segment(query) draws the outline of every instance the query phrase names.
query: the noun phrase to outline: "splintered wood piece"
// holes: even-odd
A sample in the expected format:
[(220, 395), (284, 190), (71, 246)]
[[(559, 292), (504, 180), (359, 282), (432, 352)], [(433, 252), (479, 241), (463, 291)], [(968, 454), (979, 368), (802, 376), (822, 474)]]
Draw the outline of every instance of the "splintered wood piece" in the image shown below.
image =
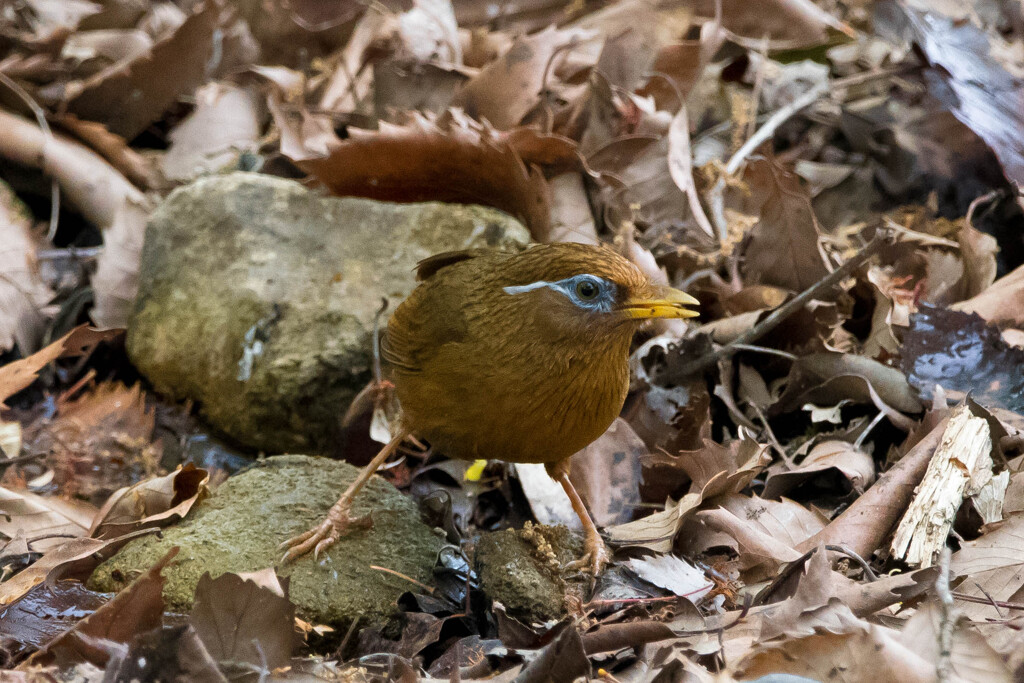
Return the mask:
[(932, 457), (926, 472), (898, 526), (891, 546), (893, 555), (913, 566), (931, 567), (935, 555), (943, 546), (965, 495), (973, 495), (981, 491), (992, 478), (991, 435), (987, 421), (972, 414), (965, 403), (955, 409), (943, 434), (941, 442)]

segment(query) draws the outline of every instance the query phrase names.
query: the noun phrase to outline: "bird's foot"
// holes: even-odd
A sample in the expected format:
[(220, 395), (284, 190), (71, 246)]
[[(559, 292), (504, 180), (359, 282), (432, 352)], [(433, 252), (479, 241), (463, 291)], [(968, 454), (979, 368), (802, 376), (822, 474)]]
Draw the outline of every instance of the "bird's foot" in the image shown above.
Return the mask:
[(369, 514), (359, 517), (352, 516), (349, 505), (335, 504), (322, 522), (299, 535), (291, 538), (279, 546), (280, 549), (289, 548), (282, 559), (282, 564), (286, 564), (312, 551), (315, 559), (319, 559), (320, 555), (352, 528), (368, 528), (373, 523)]
[(584, 552), (580, 558), (565, 565), (563, 569), (570, 571), (580, 571), (590, 575), (595, 578), (602, 573), (605, 567), (609, 562), (611, 557), (606, 546), (600, 536), (588, 536), (585, 541)]

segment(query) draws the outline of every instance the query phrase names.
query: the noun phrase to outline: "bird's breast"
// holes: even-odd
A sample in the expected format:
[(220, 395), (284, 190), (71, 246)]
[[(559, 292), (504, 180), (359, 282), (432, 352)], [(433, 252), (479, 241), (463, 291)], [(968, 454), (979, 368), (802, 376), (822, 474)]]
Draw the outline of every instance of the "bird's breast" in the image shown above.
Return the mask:
[(439, 349), (429, 363), (416, 373), (396, 373), (395, 385), (408, 428), (450, 457), (465, 459), (487, 458), (518, 462), (554, 463), (572, 455), (600, 436), (620, 412), (628, 390), (628, 338), (618, 343), (569, 349), (522, 344), (517, 350), (504, 353), (498, 348), (483, 356), (471, 354), (462, 344), (451, 344)]

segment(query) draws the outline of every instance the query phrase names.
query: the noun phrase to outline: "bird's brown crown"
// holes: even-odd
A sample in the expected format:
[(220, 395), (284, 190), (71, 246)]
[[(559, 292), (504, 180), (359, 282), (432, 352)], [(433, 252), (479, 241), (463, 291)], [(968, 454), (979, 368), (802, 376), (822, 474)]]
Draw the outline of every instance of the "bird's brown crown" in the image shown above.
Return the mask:
[(611, 281), (625, 290), (630, 291), (646, 287), (649, 282), (647, 277), (632, 263), (609, 248), (573, 243), (555, 243), (535, 246), (508, 258), (503, 278), (508, 280), (510, 285), (525, 285), (542, 280), (555, 281), (582, 274), (591, 274)]

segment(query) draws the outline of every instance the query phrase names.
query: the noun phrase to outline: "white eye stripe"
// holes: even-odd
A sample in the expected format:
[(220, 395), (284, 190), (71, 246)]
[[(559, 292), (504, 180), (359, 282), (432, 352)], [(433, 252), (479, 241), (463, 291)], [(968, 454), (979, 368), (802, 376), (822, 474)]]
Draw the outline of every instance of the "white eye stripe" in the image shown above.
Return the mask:
[(556, 283), (545, 281), (538, 281), (527, 285), (517, 286), (510, 286), (502, 288), (504, 292), (511, 295), (519, 294), (546, 287), (557, 289)]
[[(588, 274), (582, 274), (556, 281), (540, 281), (518, 286), (508, 286), (503, 288), (504, 292), (511, 295), (521, 294), (538, 289), (547, 288), (560, 293), (567, 297), (577, 306), (590, 311), (606, 313), (612, 310), (617, 289), (615, 284), (603, 278)], [(597, 295), (584, 300), (578, 295), (577, 286), (582, 282), (589, 282), (597, 288)]]

